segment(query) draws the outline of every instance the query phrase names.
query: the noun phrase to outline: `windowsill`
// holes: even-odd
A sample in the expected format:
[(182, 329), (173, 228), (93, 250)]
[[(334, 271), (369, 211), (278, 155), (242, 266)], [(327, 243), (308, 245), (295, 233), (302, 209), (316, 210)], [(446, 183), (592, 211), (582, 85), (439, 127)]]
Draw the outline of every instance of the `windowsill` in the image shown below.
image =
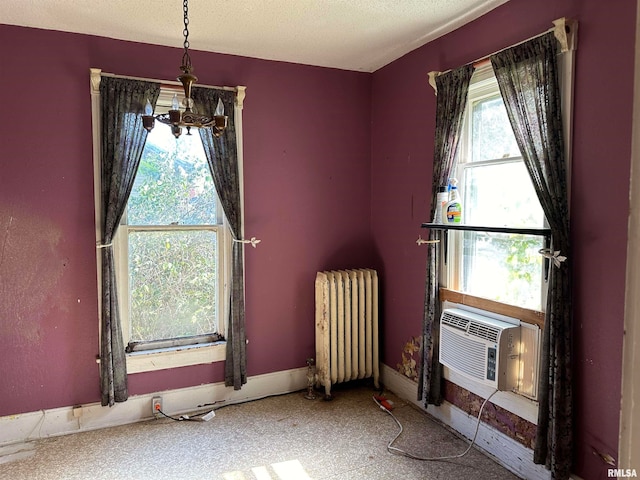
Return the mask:
[(134, 352), (126, 354), (127, 366), (127, 373), (132, 374), (203, 364), (207, 364), (224, 361), (226, 357), (226, 342), (217, 342), (215, 343), (176, 347), (154, 350)]
[(447, 301), (465, 305), (490, 311), (494, 313), (516, 318), (524, 322), (536, 325), (542, 329), (544, 328), (545, 318), (545, 313), (540, 311), (527, 309), (494, 301), (487, 299), (466, 294), (453, 290), (441, 287), (439, 291), (439, 298), (441, 302)]

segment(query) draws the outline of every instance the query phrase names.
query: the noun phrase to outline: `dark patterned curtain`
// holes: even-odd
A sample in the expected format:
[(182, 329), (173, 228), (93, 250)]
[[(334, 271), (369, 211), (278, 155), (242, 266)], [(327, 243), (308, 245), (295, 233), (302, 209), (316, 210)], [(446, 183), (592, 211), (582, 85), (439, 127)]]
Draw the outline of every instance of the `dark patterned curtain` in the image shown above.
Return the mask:
[[(572, 305), (568, 198), (557, 62), (558, 45), (553, 33), (549, 33), (494, 55), (491, 60), (516, 139), (552, 232), (552, 256), (556, 251), (556, 261), (551, 262), (545, 324), (543, 332), (542, 364), (539, 387), (539, 410), (534, 460), (551, 470), (553, 478), (564, 480), (570, 477), (572, 453), (572, 372), (571, 349)], [(561, 256), (570, 259), (561, 263)]]
[[(466, 65), (455, 70), (437, 76), (435, 80), (437, 89), (436, 122), (432, 185), (432, 205), (429, 219), (434, 217), (438, 187), (447, 184), (454, 164), (459, 143), (463, 117), (467, 101), (469, 83), (474, 70), (472, 65)], [(426, 405), (431, 404), (440, 405), (442, 401), (442, 366), (439, 361), (439, 270), (441, 245), (430, 243), (426, 268), (426, 281), (422, 341), (421, 375), (419, 376), (418, 399), (424, 399)], [(443, 236), (440, 230), (430, 230), (429, 240), (441, 240)]]
[(112, 242), (125, 209), (134, 181), (148, 132), (142, 126), (141, 116), (147, 97), (155, 106), (160, 90), (160, 84), (127, 79), (102, 76), (100, 83), (101, 127), (101, 184), (102, 238), (100, 248), (102, 255), (102, 293), (101, 346), (100, 353), (102, 406), (110, 405), (128, 400), (125, 348), (123, 342), (119, 310)]
[(220, 137), (215, 137), (210, 129), (199, 129), (200, 135), (211, 173), (234, 240), (232, 249), (230, 309), (226, 338), (225, 384), (239, 390), (246, 381), (246, 352), (243, 262), (243, 244), (236, 240), (243, 240), (239, 169), (237, 153), (235, 121), (234, 116), (235, 92), (215, 89), (194, 87), (192, 94), (195, 104), (205, 111), (214, 112), (220, 97), (223, 101), (225, 113), (229, 116), (227, 128)]

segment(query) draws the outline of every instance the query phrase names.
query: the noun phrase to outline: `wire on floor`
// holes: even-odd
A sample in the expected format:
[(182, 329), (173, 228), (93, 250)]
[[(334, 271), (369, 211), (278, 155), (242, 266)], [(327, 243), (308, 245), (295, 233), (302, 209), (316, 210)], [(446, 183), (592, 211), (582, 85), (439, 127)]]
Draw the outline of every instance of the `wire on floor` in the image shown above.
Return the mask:
[(215, 416), (215, 412), (212, 410), (207, 412), (203, 412), (191, 415), (183, 415), (176, 417), (169, 415), (165, 413), (161, 410), (156, 410), (159, 414), (169, 419), (176, 421), (192, 421), (205, 422), (211, 420)]
[[(228, 403), (216, 407), (211, 410), (191, 415), (183, 415), (176, 417), (167, 414), (161, 410), (156, 411), (161, 415), (175, 421), (207, 421), (214, 417), (217, 410), (235, 405), (261, 400), (268, 398), (288, 395), (301, 392), (306, 390), (306, 389), (295, 392), (287, 392), (268, 395), (240, 402), (232, 403)], [(226, 400), (218, 400), (211, 402), (197, 405), (197, 408), (210, 407), (226, 402)]]
[(379, 408), (391, 416), (399, 427), (399, 431), (396, 435), (387, 445), (387, 449), (389, 453), (396, 455), (404, 456), (412, 459), (424, 461), (434, 461), (454, 459), (463, 457), (470, 451), (475, 442), (478, 432), (482, 413), (485, 406), (488, 401), (498, 390), (495, 390), (485, 399), (481, 406), (477, 419), (475, 431), (474, 435), (468, 447), (463, 453), (456, 455), (436, 457), (422, 457), (415, 455), (393, 446), (393, 445), (403, 432), (403, 426), (393, 413), (392, 413), (386, 400), (379, 398), (373, 397), (374, 402), (379, 406)]

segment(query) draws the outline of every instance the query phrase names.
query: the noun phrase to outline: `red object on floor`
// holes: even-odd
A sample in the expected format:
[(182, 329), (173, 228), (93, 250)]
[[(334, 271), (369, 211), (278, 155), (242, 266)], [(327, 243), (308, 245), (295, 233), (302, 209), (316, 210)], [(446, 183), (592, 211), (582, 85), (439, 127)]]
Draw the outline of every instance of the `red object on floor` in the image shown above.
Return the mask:
[(386, 410), (390, 411), (394, 408), (391, 402), (387, 400), (384, 396), (375, 396), (375, 398)]

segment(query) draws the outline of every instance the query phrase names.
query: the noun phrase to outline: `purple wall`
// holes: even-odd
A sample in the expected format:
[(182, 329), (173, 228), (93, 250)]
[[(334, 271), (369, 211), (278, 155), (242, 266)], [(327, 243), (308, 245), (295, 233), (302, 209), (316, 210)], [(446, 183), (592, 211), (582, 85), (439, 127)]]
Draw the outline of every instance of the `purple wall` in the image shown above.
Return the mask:
[[(0, 404), (0, 416), (69, 405), (99, 401), (98, 340), (92, 149), (89, 68), (96, 67), (110, 73), (172, 80), (179, 72), (180, 50), (87, 36), (0, 25), (0, 102), (9, 114), (0, 118)], [(305, 366), (307, 357), (314, 355), (314, 279), (316, 270), (368, 266), (372, 256), (370, 245), (370, 75), (366, 74), (199, 52), (191, 54), (201, 84), (247, 86), (244, 113), (244, 150), (246, 234), (263, 240), (257, 249), (246, 248), (248, 375), (254, 375)], [(223, 364), (182, 368), (129, 376), (132, 395), (223, 380)]]
[(394, 367), (399, 361), (403, 344), (421, 331), (426, 248), (414, 244), (419, 234), (426, 235), (418, 226), (427, 219), (430, 204), (435, 114), (435, 96), (427, 81), (428, 71), (455, 68), (551, 28), (551, 20), (565, 16), (580, 21), (576, 66), (571, 214), (575, 287), (575, 320), (574, 324), (576, 441), (575, 472), (586, 480), (606, 477), (606, 466), (593, 450), (617, 457), (626, 254), (636, 0), (605, 2), (594, 0), (512, 0), (474, 22), (407, 55), (373, 74), (372, 179), (372, 231), (375, 245), (382, 258), (381, 274), (385, 281), (385, 363)]
[[(246, 249), (248, 362), (250, 376), (303, 366), (313, 351), (313, 279), (317, 270), (370, 265), (380, 270), (383, 293), (383, 361), (394, 368), (404, 343), (421, 330), (426, 248), (414, 244), (429, 211), (435, 101), (426, 73), (457, 67), (543, 31), (559, 16), (573, 17), (580, 21), (576, 69), (572, 210), (575, 286), (576, 473), (586, 480), (606, 477), (606, 467), (592, 449), (617, 456), (630, 145), (635, 15), (635, 0), (604, 2), (597, 0), (512, 0), (482, 18), (403, 57), (372, 75), (198, 52), (191, 54), (201, 84), (248, 86), (244, 114), (246, 235), (263, 239), (258, 249)], [(86, 36), (0, 25), (0, 103), (5, 113), (0, 122), (0, 415), (99, 401), (97, 308), (89, 67), (124, 75), (166, 79), (175, 78), (181, 50)], [(137, 394), (221, 381), (223, 364), (182, 368), (130, 376), (130, 393)], [(611, 215), (613, 203), (619, 216)]]

